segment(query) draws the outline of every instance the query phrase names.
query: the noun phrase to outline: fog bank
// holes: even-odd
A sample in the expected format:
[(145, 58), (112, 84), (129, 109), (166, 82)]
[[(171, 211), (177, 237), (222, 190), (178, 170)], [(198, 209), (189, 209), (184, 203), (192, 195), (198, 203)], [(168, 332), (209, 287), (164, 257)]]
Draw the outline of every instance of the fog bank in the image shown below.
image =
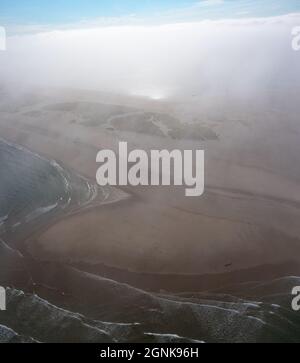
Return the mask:
[(284, 92), (296, 89), (300, 83), (300, 54), (292, 49), (292, 28), (300, 23), (300, 13), (273, 18), (213, 21), (204, 21), (197, 23), (176, 24), (153, 26), (120, 26), (85, 29), (76, 29), (10, 37), (7, 42), (8, 51), (0, 53), (0, 83), (17, 84), (18, 88), (30, 85), (37, 85), (45, 87), (64, 87), (115, 92), (158, 99), (184, 96), (188, 97), (205, 95), (210, 97), (228, 95), (235, 97), (246, 97), (264, 95), (268, 90), (277, 88)]

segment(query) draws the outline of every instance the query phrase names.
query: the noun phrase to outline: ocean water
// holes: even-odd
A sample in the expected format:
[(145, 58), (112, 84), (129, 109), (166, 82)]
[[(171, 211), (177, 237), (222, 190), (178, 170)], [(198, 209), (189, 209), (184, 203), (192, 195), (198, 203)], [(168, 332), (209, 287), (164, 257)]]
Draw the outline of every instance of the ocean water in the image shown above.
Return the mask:
[[(287, 342), (300, 343), (300, 323), (298, 314), (290, 309), (288, 297), (290, 286), (299, 283), (299, 278), (286, 278), (263, 283), (266, 288), (272, 290), (272, 295), (255, 294), (262, 284), (255, 282), (251, 288), (252, 298), (247, 298), (219, 293), (192, 293), (181, 296), (159, 296), (141, 291), (113, 281), (68, 268), (63, 268), (61, 281), (65, 279), (72, 292), (73, 302), (68, 298), (68, 304), (63, 309), (36, 295), (29, 294), (13, 289), (7, 289), (7, 303), (10, 307), (8, 312), (0, 315), (0, 342), (20, 340), (27, 342), (33, 341), (48, 342), (84, 342), (95, 343), (118, 342), (138, 342), (153, 343), (172, 342), (176, 343), (187, 342), (251, 343), (260, 342)], [(235, 286), (242, 292), (244, 286)]]
[(73, 206), (80, 206), (88, 203), (97, 196), (97, 188), (84, 178), (73, 173), (67, 170), (54, 161), (50, 161), (21, 147), (9, 143), (0, 139), (0, 169), (1, 173), (0, 182), (0, 235), (6, 232), (11, 232), (27, 224), (37, 221), (39, 217)]

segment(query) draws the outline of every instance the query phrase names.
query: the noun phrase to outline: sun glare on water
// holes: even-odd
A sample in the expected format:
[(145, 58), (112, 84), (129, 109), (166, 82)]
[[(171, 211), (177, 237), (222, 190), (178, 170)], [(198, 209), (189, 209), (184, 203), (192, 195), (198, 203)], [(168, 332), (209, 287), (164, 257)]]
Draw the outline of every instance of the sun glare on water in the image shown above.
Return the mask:
[(159, 90), (143, 90), (141, 91), (135, 91), (131, 93), (132, 96), (146, 98), (157, 101), (163, 100), (167, 98), (167, 96), (166, 92)]

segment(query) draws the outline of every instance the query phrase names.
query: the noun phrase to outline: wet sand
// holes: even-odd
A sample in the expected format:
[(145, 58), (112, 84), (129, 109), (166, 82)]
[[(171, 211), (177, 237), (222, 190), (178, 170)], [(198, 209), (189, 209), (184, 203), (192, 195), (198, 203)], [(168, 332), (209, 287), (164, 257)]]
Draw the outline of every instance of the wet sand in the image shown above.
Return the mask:
[[(300, 190), (298, 180), (278, 171), (260, 167), (261, 159), (255, 166), (227, 160), (224, 152), (219, 159), (208, 154), (206, 192), (202, 198), (185, 198), (183, 188), (124, 188), (131, 198), (105, 206), (94, 208), (64, 218), (26, 240), (28, 251), (38, 260), (57, 261), (87, 266), (96, 273), (98, 264), (135, 273), (190, 275), (220, 274), (243, 270), (248, 271), (262, 265), (280, 265), (296, 259), (300, 248), (300, 227), (298, 223), (300, 212)], [(133, 148), (142, 144), (147, 148), (160, 146), (166, 148), (178, 147), (178, 141), (140, 134), (138, 140), (130, 134), (86, 127), (77, 123), (71, 123), (66, 114), (51, 112), (37, 117), (24, 115), (24, 111), (43, 108), (38, 104), (12, 114), (2, 112), (0, 127), (2, 137), (26, 147), (49, 158), (56, 160), (94, 181), (97, 167), (95, 160), (97, 151), (102, 148), (116, 149), (120, 140), (127, 140)], [(200, 142), (181, 142), (180, 147), (220, 148), (223, 141), (219, 140)], [(249, 273), (248, 279), (258, 275)]]

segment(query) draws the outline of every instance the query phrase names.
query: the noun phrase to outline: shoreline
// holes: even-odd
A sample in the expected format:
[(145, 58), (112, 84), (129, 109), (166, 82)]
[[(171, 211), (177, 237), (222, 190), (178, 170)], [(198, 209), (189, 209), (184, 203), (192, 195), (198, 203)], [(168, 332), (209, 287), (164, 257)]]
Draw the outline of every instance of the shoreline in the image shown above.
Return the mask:
[[(61, 331), (61, 317), (74, 323), (70, 329), (73, 333), (102, 325), (110, 338), (117, 342), (148, 341), (156, 337), (165, 341), (171, 335), (180, 341), (194, 339), (207, 342), (244, 341), (298, 341), (298, 335), (294, 336), (282, 318), (286, 316), (291, 327), (297, 321), (296, 314), (288, 313), (291, 287), (299, 281), (300, 263), (293, 259), (299, 246), (297, 224), (291, 232), (282, 224), (283, 231), (266, 227), (269, 221), (261, 218), (265, 210), (270, 214), (276, 227), (276, 209), (284, 216), (286, 212), (296, 218), (299, 214), (298, 198), (291, 200), (280, 194), (275, 199), (266, 193), (241, 190), (234, 185), (221, 188), (211, 182), (203, 199), (187, 199), (182, 197), (182, 191), (175, 188), (112, 188), (109, 197), (98, 202), (91, 190), (85, 188), (77, 201), (82, 201), (84, 196), (89, 196), (87, 203), (74, 203), (43, 216), (34, 224), (28, 224), (23, 232), (0, 244), (4, 259), (2, 285), (6, 286), (10, 305), (14, 306), (4, 325), (39, 341), (65, 340), (65, 323)], [(23, 147), (45, 157), (47, 161), (56, 160), (69, 177), (74, 174), (93, 184), (95, 147), (48, 138), (49, 143), (42, 137), (13, 128), (8, 134), (15, 144), (22, 140)], [(81, 185), (76, 178), (72, 185), (72, 200)], [(24, 330), (23, 320), (30, 327), (38, 327), (38, 331)], [(20, 324), (15, 319), (16, 313), (23, 318)], [(57, 328), (62, 335), (50, 335)], [(274, 251), (280, 258), (273, 263)], [(215, 323), (223, 329), (214, 330)], [(238, 241), (235, 246), (230, 239)], [(289, 254), (289, 247), (295, 253)], [(87, 339), (85, 332), (81, 339)]]
[[(83, 218), (83, 217), (95, 212), (99, 211), (98, 207), (107, 206), (109, 211), (111, 208), (115, 208), (114, 204), (120, 202), (124, 207), (124, 201), (127, 206), (131, 206), (138, 202), (141, 197), (141, 192), (138, 190), (126, 187), (127, 188), (110, 188), (115, 191), (120, 189), (121, 193), (126, 193), (127, 197), (117, 198), (104, 204), (100, 203), (100, 205), (93, 203), (81, 208), (75, 208), (75, 210), (62, 215), (57, 218), (53, 219), (50, 224), (48, 223), (43, 227), (42, 231), (35, 231), (29, 235), (35, 239), (39, 236), (46, 232), (50, 229), (58, 224), (62, 224), (71, 219), (75, 217)], [(122, 266), (118, 266), (111, 264), (108, 260), (107, 264), (99, 260), (98, 264), (106, 265), (109, 270), (110, 266), (116, 266), (112, 268), (114, 268), (122, 270), (140, 274), (147, 273), (146, 271), (140, 271), (129, 268), (127, 269)], [(59, 160), (59, 164), (71, 171), (83, 176), (85, 178), (89, 180), (90, 178), (82, 173), (81, 170), (75, 169), (73, 165), (67, 164), (66, 160), (60, 161)], [(27, 147), (26, 142), (24, 146), (24, 144), (20, 145), (33, 153), (37, 153), (41, 156), (47, 158), (47, 160), (51, 159), (55, 159), (53, 154), (51, 156), (47, 153), (42, 153), (38, 150), (34, 150)], [(198, 215), (196, 211), (174, 206), (173, 208), (174, 210), (178, 209), (181, 214), (190, 214), (191, 216), (195, 214)], [(87, 260), (80, 262), (87, 265), (97, 265), (97, 262), (93, 261), (88, 262)], [(287, 206), (294, 207), (298, 207), (297, 201), (293, 202), (287, 203)], [(18, 133), (12, 138), (16, 140), (7, 139), (9, 142), (13, 142), (15, 144), (18, 138)], [(181, 276), (188, 275), (196, 275), (195, 274), (188, 272), (187, 274), (180, 272), (177, 275)], [(167, 275), (170, 273), (166, 273), (158, 271), (155, 275)], [(249, 193), (249, 198), (258, 197), (252, 194), (254, 193)], [(208, 274), (206, 273), (202, 273), (196, 274), (198, 276), (202, 276)], [(222, 274), (222, 272), (216, 272), (211, 274), (215, 275)], [(278, 199), (273, 202), (283, 202), (282, 199)], [(234, 271), (239, 271), (242, 269), (238, 266)], [(231, 194), (235, 191), (234, 190), (227, 191)], [(226, 221), (227, 218), (223, 217), (220, 219)], [(45, 251), (45, 256), (46, 255), (49, 254), (49, 251)], [(236, 223), (244, 223), (238, 220), (237, 219)], [(258, 266), (263, 266), (264, 264), (259, 263)], [(230, 269), (229, 273), (235, 272)], [(226, 273), (226, 269), (224, 269), (223, 273)], [(64, 257), (62, 256), (62, 261), (64, 261)], [(128, 201), (128, 194), (129, 196), (130, 201)], [(40, 251), (43, 256), (44, 252)], [(212, 218), (216, 218), (216, 216), (212, 216)], [(226, 261), (227, 263), (232, 262), (230, 261)], [(261, 198), (265, 196), (259, 196)], [(277, 265), (275, 262), (273, 265)], [(290, 202), (288, 201), (284, 201), (284, 202)], [(205, 214), (202, 216), (205, 217)], [(248, 224), (251, 226), (251, 223)], [(69, 258), (72, 260), (72, 257)], [(216, 188), (212, 188), (212, 190)]]
[[(208, 178), (204, 197), (200, 199), (189, 199), (182, 196), (183, 190), (172, 188), (110, 188), (113, 197), (103, 206), (92, 203), (71, 213), (61, 215), (47, 224), (42, 231), (33, 231), (29, 243), (35, 257), (39, 256), (46, 260), (77, 263), (90, 267), (98, 265), (132, 273), (179, 276), (187, 276), (220, 275), (267, 265), (279, 265), (293, 259), (299, 248), (300, 227), (296, 222), (299, 217), (299, 197), (292, 198), (298, 188), (298, 184), (277, 174), (257, 169), (243, 167), (209, 160)], [(97, 167), (95, 158), (99, 148), (114, 148), (122, 138), (126, 139), (127, 134), (109, 132), (69, 121), (67, 112), (52, 111), (51, 105), (44, 112), (44, 104), (32, 107), (40, 110), (39, 117), (28, 116), (28, 107), (25, 113), (5, 114), (0, 124), (1, 135), (15, 144), (21, 145), (48, 159), (58, 160), (60, 165), (94, 183)], [(223, 181), (220, 177), (227, 167), (247, 182), (241, 186), (236, 184), (231, 177)], [(156, 147), (162, 141), (167, 148), (172, 145), (172, 140), (151, 139)], [(253, 182), (249, 183), (249, 172), (254, 173)], [(63, 132), (65, 126), (69, 127), (70, 132), (66, 136)], [(143, 144), (144, 136), (140, 135), (137, 141)], [(149, 138), (145, 137), (146, 147), (149, 147)], [(272, 179), (272, 188), (265, 187)], [(222, 140), (215, 141), (217, 148)], [(294, 253), (289, 253), (295, 246)]]
[[(211, 274), (194, 274), (188, 273), (184, 274), (180, 273), (176, 274), (168, 273), (149, 273), (141, 271), (132, 271), (128, 269), (123, 269), (116, 266), (110, 266), (103, 263), (98, 263), (78, 262), (70, 260), (69, 262), (60, 261), (61, 263), (77, 269), (83, 272), (87, 272), (92, 274), (117, 281), (120, 283), (125, 283), (137, 288), (158, 293), (163, 291), (167, 293), (200, 292), (217, 288), (221, 285), (224, 289), (234, 283), (241, 283), (253, 281), (261, 281), (288, 275), (300, 274), (300, 265), (295, 262), (272, 265), (260, 265), (256, 267), (239, 270), (233, 270), (228, 272)], [(82, 205), (72, 207), (67, 211), (62, 210), (51, 217), (45, 216), (41, 216), (46, 220), (37, 227), (33, 228), (29, 228), (28, 235), (25, 239), (21, 237), (17, 245), (17, 251), (22, 245), (21, 252), (38, 264), (44, 261), (43, 253), (33, 256), (29, 243), (35, 240), (47, 230), (58, 223), (77, 215), (80, 216), (107, 206), (116, 207), (121, 203), (130, 202), (131, 198), (128, 194), (119, 200), (107, 201), (97, 201), (97, 197), (90, 199)], [(35, 155), (42, 157), (24, 146), (24, 151), (31, 152)], [(47, 252), (45, 251), (45, 261), (50, 262), (51, 260), (47, 259)], [(14, 147), (21, 147), (20, 145), (10, 144)], [(6, 140), (1, 138), (2, 142), (7, 142)], [(61, 167), (65, 167), (65, 165), (57, 164)], [(52, 263), (60, 262), (53, 260)], [(50, 159), (45, 160), (52, 163)]]
[(245, 283), (256, 282), (263, 282), (288, 276), (300, 276), (300, 264), (294, 261), (288, 262), (276, 265), (261, 265), (256, 267), (240, 270), (233, 270), (229, 272), (210, 274), (204, 274), (200, 275), (186, 274), (148, 273), (126, 270), (102, 264), (70, 263), (70, 266), (75, 268), (83, 272), (87, 272), (93, 275), (99, 276), (116, 281), (120, 283), (124, 283), (136, 288), (155, 293), (177, 294), (182, 293), (203, 293), (209, 291), (221, 289), (225, 291), (232, 286)]

